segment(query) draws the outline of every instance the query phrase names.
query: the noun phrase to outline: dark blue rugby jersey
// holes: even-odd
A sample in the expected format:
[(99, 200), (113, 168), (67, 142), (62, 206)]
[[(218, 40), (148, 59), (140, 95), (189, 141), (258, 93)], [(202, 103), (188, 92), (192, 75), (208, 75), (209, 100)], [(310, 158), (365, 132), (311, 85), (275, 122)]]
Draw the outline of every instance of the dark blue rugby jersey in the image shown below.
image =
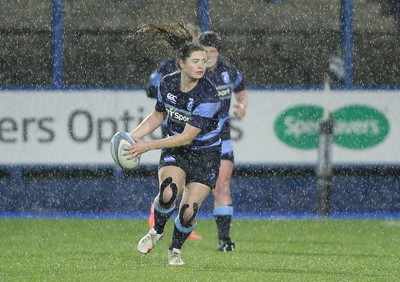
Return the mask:
[(229, 111), (232, 97), (234, 92), (242, 91), (242, 90), (246, 89), (245, 81), (241, 73), (233, 65), (223, 58), (220, 57), (216, 65), (212, 71), (207, 69), (206, 73), (206, 77), (210, 79), (217, 89), (220, 100), (221, 100), (220, 125), (222, 127), (222, 131), (221, 136), (222, 140), (230, 140), (230, 122)]
[(176, 64), (176, 58), (177, 57), (173, 56), (166, 60), (161, 63), (157, 69), (150, 76), (150, 83), (147, 88), (146, 90), (147, 94), (148, 97), (153, 98), (157, 98), (158, 86), (164, 76), (178, 70)]
[(221, 103), (216, 90), (212, 83), (205, 77), (201, 78), (195, 87), (190, 91), (185, 93), (180, 90), (180, 80), (181, 74), (179, 71), (168, 75), (163, 78), (159, 87), (158, 96), (155, 108), (157, 111), (166, 113), (166, 120), (164, 124), (169, 136), (179, 134), (183, 132), (186, 123), (201, 129), (201, 131), (187, 148), (195, 150), (216, 146), (221, 143), (220, 136), (220, 129), (218, 125)]

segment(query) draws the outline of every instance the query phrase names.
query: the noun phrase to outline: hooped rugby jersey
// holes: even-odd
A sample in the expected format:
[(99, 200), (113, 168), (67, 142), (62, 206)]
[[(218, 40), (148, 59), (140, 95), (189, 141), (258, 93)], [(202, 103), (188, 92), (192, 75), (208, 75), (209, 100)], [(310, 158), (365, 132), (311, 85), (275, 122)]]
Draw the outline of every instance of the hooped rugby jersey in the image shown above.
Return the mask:
[(221, 136), (222, 140), (230, 140), (230, 120), (229, 111), (233, 94), (233, 93), (241, 91), (246, 89), (245, 81), (241, 73), (233, 65), (223, 58), (219, 56), (216, 66), (211, 70), (207, 69), (205, 76), (210, 79), (216, 88), (220, 99), (221, 100), (220, 125), (222, 128)]
[(189, 149), (196, 150), (221, 145), (220, 132), (218, 125), (221, 103), (219, 99), (217, 91), (211, 82), (207, 78), (203, 77), (199, 80), (197, 84), (193, 89), (186, 93), (182, 92), (180, 88), (180, 81), (181, 73), (178, 71), (164, 77), (159, 85), (157, 101), (155, 107), (156, 112), (166, 112), (166, 119), (164, 124), (169, 136), (171, 136), (182, 133), (186, 124), (187, 123), (202, 130), (195, 138), (191, 144), (187, 146)]

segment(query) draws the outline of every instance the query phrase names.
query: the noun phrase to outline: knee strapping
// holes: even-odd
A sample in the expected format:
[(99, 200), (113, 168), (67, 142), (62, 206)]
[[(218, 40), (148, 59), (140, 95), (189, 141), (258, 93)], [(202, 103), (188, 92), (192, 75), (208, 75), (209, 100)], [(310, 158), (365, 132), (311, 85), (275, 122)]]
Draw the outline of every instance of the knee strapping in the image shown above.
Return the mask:
[(184, 218), (184, 213), (187, 208), (189, 208), (189, 206), (188, 204), (184, 204), (181, 208), (179, 215), (179, 219), (182, 226), (186, 228), (188, 228), (192, 226), (193, 224), (194, 219), (195, 219), (199, 208), (197, 203), (193, 203), (193, 214), (191, 218), (187, 221)]
[[(169, 208), (174, 202), (177, 196), (178, 189), (176, 184), (172, 182), (172, 177), (168, 177), (161, 183), (160, 188), (159, 203), (160, 207), (165, 208)], [(164, 202), (163, 197), (164, 190), (168, 187), (169, 186), (172, 192), (172, 195), (170, 200), (166, 202)]]

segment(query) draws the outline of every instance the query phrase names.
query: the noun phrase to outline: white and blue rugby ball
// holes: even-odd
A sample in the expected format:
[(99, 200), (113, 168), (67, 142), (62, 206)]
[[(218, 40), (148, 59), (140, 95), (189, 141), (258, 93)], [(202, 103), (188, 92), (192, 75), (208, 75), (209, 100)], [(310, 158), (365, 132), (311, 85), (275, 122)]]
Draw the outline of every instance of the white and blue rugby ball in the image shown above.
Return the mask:
[(128, 157), (123, 155), (125, 147), (135, 143), (135, 142), (127, 132), (123, 131), (122, 132), (118, 132), (112, 137), (110, 147), (111, 155), (116, 164), (118, 164), (121, 168), (126, 169), (134, 169), (138, 167), (140, 163), (140, 157), (137, 157), (132, 159), (128, 159), (126, 158)]

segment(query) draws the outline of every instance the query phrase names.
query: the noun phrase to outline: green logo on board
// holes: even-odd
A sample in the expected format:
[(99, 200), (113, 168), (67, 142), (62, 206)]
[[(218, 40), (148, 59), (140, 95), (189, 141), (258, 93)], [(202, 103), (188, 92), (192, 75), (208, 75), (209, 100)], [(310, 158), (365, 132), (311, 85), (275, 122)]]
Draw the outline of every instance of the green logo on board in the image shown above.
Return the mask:
[(380, 143), (385, 139), (389, 132), (389, 123), (385, 116), (382, 113), (375, 109), (367, 106), (357, 105), (350, 105), (337, 110), (332, 114), (335, 121), (335, 135), (334, 142), (338, 145), (342, 147), (354, 149), (364, 149), (372, 147)]
[[(331, 114), (335, 121), (334, 136), (334, 143), (342, 147), (352, 149), (365, 149), (370, 148), (380, 143), (387, 137), (390, 128), (388, 120), (382, 113), (375, 109), (368, 106), (358, 105), (350, 105), (339, 109)], [(319, 123), (323, 115), (323, 108), (319, 106), (309, 105), (300, 105), (289, 109), (281, 113), (276, 120), (274, 126), (275, 133), (280, 140), (291, 147), (305, 150), (318, 148), (318, 143)]]
[(285, 111), (276, 119), (274, 129), (278, 138), (286, 144), (292, 147), (302, 149), (313, 149), (318, 147), (318, 140), (319, 122), (323, 115), (323, 110), (321, 107), (312, 105), (299, 105)]

